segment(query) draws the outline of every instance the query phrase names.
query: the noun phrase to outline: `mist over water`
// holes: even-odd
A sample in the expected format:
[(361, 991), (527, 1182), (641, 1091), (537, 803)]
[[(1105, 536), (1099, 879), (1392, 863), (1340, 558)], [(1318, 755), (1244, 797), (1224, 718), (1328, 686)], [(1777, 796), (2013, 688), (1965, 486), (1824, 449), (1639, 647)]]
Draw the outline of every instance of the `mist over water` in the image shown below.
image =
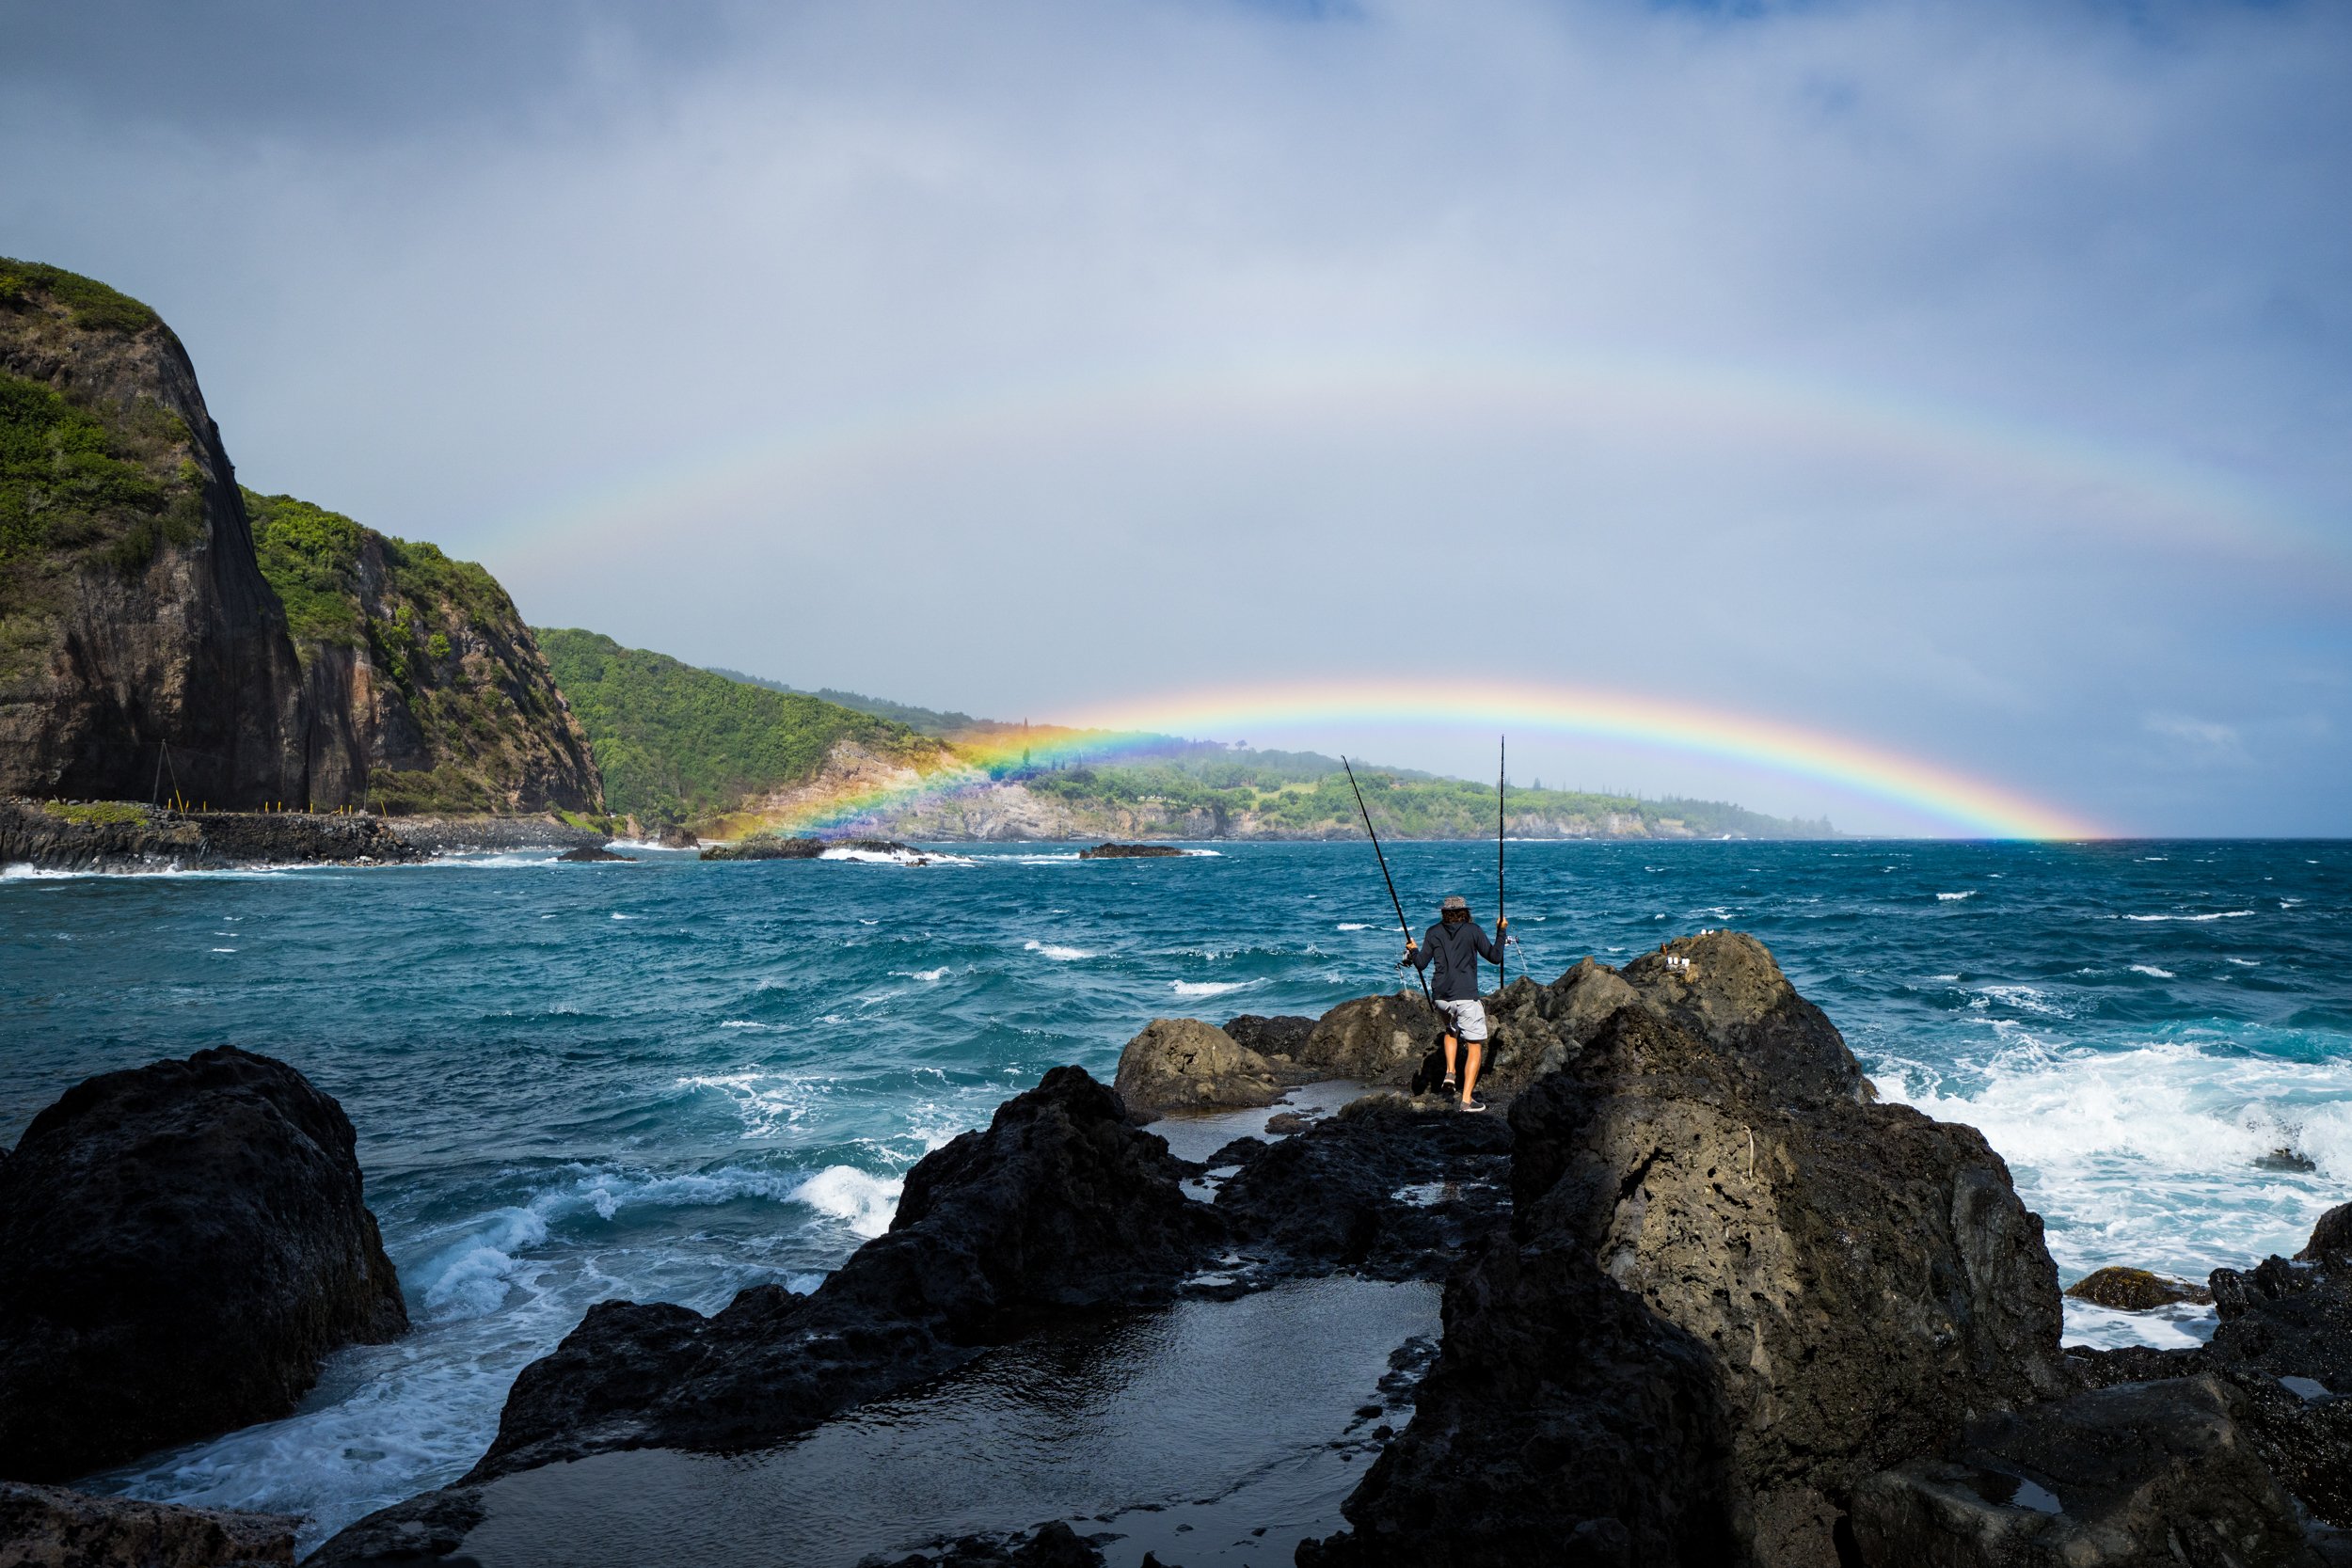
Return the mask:
[[(762, 1280), (805, 1288), (889, 1222), (906, 1168), (1059, 1062), (1109, 1075), (1121, 1044), (1153, 1016), (1309, 1012), (1394, 984), (1395, 927), (1366, 846), (1241, 844), (1186, 859), (1082, 862), (1063, 848), (957, 847), (961, 863), (716, 863), (644, 849), (641, 864), (570, 864), (521, 853), (392, 868), (0, 879), (0, 1139), (85, 1075), (230, 1042), (289, 1060), (343, 1103), (417, 1330), (400, 1343), (341, 1354), (297, 1416), (135, 1465), (98, 1483), (151, 1497), (311, 1513), (306, 1545), (365, 1512), (461, 1474), (487, 1445), (509, 1383), (601, 1299), (672, 1300), (707, 1311)], [(2137, 843), (2088, 847), (1842, 842), (1513, 845), (1514, 970), (1549, 980), (1588, 952), (1613, 963), (1703, 927), (1752, 930), (1839, 1026), (1885, 1096), (1982, 1129), (2044, 1220), (2064, 1279), (2114, 1261), (2195, 1275), (2298, 1246), (2321, 1210), (2352, 1195), (2352, 847), (2330, 843)], [(1391, 859), (1417, 927), (1457, 890), (1490, 923), (1495, 893), (1491, 846), (1397, 845)], [(2072, 1336), (2187, 1343), (2203, 1322), (2072, 1311)]]

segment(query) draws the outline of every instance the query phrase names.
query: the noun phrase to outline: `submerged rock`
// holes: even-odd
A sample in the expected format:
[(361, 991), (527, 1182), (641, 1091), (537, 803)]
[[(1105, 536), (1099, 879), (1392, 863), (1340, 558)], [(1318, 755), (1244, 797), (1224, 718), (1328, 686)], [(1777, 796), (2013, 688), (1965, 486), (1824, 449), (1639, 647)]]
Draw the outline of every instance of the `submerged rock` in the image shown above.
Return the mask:
[(94, 1496), (52, 1487), (0, 1481), (0, 1562), (14, 1568), (293, 1568), (299, 1520), (293, 1516), (197, 1508)]
[(1263, 1057), (1237, 1042), (1225, 1031), (1194, 1019), (1162, 1019), (1152, 1022), (1121, 1050), (1114, 1085), (1131, 1117), (1146, 1123), (1171, 1112), (1263, 1106), (1278, 1101), (1285, 1090)]
[(1080, 1537), (1064, 1522), (1055, 1520), (1014, 1537), (967, 1536), (897, 1557), (871, 1556), (861, 1560), (857, 1568), (1101, 1568), (1104, 1561), (1103, 1551), (1092, 1542)]
[(1915, 1461), (1862, 1480), (1851, 1496), (1851, 1534), (1867, 1568), (1903, 1568), (1930, 1562), (1955, 1568), (2130, 1568), (2162, 1562), (2278, 1568), (2313, 1563), (2295, 1505), (2265, 1468), (2242, 1429), (2247, 1399), (2222, 1380), (2207, 1377), (2121, 1385), (1974, 1424), (1952, 1458)]
[(1075, 1067), (1062, 1067), (999, 1108), (988, 1130), (964, 1133), (913, 1168), (889, 1232), (861, 1247), (810, 1296), (771, 1285), (749, 1289), (711, 1318), (671, 1305), (608, 1302), (596, 1307), (552, 1354), (524, 1369), (508, 1399), (496, 1440), (469, 1479), (478, 1480), (603, 1450), (654, 1445), (707, 1449), (768, 1442), (802, 1432), (845, 1407), (940, 1370), (1052, 1315), (1168, 1299), (1221, 1241), (1224, 1227), (1211, 1209), (1185, 1196), (1179, 1183), (1197, 1169), (1170, 1157), (1163, 1140), (1131, 1127), (1117, 1095)]
[(1864, 1476), (1950, 1441), (1966, 1419), (2060, 1393), (2058, 1290), (2037, 1219), (2019, 1203), (2005, 1166), (1975, 1131), (1866, 1101), (1860, 1069), (1828, 1020), (1790, 988), (1760, 942), (1716, 932), (1674, 944), (1605, 979), (1597, 965), (1568, 988), (1633, 990), (1576, 1051), (1515, 1101), (1512, 1228), (1448, 1283), (1444, 1347), (1412, 1423), (1345, 1506), (1354, 1529), (1319, 1547), (1325, 1563), (1590, 1561), (1833, 1562), (1838, 1497)]
[(2143, 1311), (2184, 1302), (2204, 1304), (2214, 1300), (2210, 1291), (2194, 1283), (2130, 1267), (2109, 1266), (2093, 1272), (2064, 1291), (2067, 1297), (2115, 1309)]
[(338, 1104), (285, 1063), (225, 1047), (84, 1081), (34, 1118), (0, 1172), (0, 1474), (35, 1480), (72, 1477), (162, 1446), (289, 1414), (317, 1377), (322, 1357), (343, 1344), (389, 1340), (407, 1327), (397, 1281), (364, 1198), (352, 1126)]

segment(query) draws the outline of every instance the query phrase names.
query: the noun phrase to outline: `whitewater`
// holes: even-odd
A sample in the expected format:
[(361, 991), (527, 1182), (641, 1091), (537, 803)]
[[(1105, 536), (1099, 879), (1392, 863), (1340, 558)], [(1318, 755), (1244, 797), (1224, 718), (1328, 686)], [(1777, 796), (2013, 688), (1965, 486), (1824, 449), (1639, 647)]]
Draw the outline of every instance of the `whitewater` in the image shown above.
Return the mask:
[[(755, 1282), (806, 1288), (889, 1223), (907, 1168), (1059, 1062), (1109, 1075), (1122, 1043), (1153, 1016), (1311, 1013), (1394, 984), (1397, 935), (1367, 846), (1223, 844), (1216, 856), (1083, 862), (1059, 847), (956, 845), (946, 856), (722, 863), (635, 846), (636, 864), (566, 864), (516, 850), (408, 867), (291, 869), (152, 877), (15, 876), (0, 879), (0, 1142), (82, 1076), (230, 1042), (289, 1060), (343, 1103), (416, 1329), (399, 1343), (341, 1353), (296, 1416), (149, 1459), (87, 1483), (151, 1497), (308, 1513), (305, 1547), (364, 1513), (460, 1475), (485, 1449), (513, 1377), (604, 1298), (676, 1301), (707, 1312)], [(2115, 1262), (2196, 1276), (2297, 1246), (2321, 1211), (2352, 1196), (2352, 845), (2237, 842), (2079, 845), (1839, 843), (1514, 843), (1512, 972), (1549, 980), (1588, 952), (1613, 963), (1702, 927), (1751, 930), (1842, 1030), (1883, 1096), (1983, 1130), (2044, 1222), (2063, 1280)], [(1452, 891), (1492, 916), (1492, 846), (1397, 845), (1391, 860), (1417, 923)], [(2071, 1338), (2187, 1344), (2211, 1329), (2198, 1309), (2143, 1317), (2069, 1306)]]

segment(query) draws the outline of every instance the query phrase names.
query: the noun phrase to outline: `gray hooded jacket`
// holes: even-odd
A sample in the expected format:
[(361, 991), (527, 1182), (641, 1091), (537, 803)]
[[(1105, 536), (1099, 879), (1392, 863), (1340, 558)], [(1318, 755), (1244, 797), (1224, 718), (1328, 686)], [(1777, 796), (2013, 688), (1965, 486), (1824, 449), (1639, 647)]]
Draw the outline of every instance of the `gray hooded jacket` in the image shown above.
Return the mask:
[(1481, 957), (1501, 965), (1502, 955), (1477, 923), (1468, 921), (1451, 929), (1441, 921), (1427, 928), (1411, 961), (1417, 969), (1426, 971), (1433, 960), (1436, 965), (1432, 990), (1438, 1001), (1477, 1000), (1481, 993), (1477, 960)]

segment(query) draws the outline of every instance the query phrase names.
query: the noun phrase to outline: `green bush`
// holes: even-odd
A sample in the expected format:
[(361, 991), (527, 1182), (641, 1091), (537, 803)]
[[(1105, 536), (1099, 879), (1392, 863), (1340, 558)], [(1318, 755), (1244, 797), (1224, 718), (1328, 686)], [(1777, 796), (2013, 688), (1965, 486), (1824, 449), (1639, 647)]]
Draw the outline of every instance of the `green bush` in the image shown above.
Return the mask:
[(84, 329), (135, 334), (161, 322), (151, 308), (97, 280), (47, 264), (0, 257), (0, 308), (18, 309), (31, 303), (35, 293), (43, 292), (68, 308), (72, 325)]

